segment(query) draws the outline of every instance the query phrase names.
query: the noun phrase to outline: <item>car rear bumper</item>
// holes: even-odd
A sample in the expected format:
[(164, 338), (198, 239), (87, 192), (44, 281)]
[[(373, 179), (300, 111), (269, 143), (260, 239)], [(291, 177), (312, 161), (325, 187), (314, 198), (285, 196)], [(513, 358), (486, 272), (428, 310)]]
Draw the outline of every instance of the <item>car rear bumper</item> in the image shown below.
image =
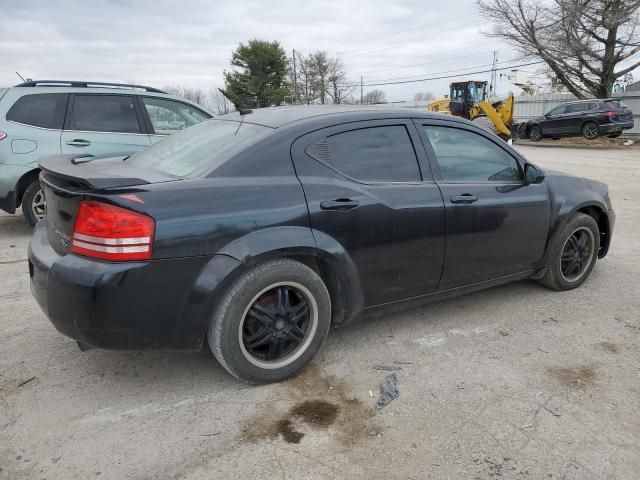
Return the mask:
[(14, 191), (7, 192), (5, 197), (0, 197), (0, 209), (10, 214), (14, 214), (16, 210), (15, 193)]
[(600, 125), (601, 133), (616, 133), (625, 130), (633, 128), (634, 124), (633, 120), (628, 121), (620, 122), (614, 122)]
[[(95, 347), (109, 349), (145, 349), (198, 350), (202, 347), (213, 298), (211, 284), (204, 284), (202, 276), (214, 257), (207, 256), (134, 262), (113, 263), (93, 260), (72, 254), (61, 256), (51, 246), (47, 238), (46, 221), (41, 221), (35, 228), (29, 247), (29, 267), (31, 290), (39, 305), (59, 332), (82, 343)], [(238, 262), (226, 256), (222, 264), (234, 268)]]

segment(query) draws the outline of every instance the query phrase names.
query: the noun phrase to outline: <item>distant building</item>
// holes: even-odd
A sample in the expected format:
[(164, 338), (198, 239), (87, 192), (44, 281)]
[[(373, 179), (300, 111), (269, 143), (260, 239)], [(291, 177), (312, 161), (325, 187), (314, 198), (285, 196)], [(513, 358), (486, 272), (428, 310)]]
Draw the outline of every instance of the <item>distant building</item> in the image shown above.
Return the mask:
[(635, 91), (640, 91), (640, 81), (639, 81), (632, 83), (625, 86), (625, 90), (626, 92)]

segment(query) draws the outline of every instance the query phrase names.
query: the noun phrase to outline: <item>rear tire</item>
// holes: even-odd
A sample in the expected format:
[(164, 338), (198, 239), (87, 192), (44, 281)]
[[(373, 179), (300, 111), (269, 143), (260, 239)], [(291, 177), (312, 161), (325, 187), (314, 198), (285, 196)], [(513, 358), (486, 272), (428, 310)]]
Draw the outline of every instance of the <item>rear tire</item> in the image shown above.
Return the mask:
[(28, 223), (33, 227), (41, 219), (46, 215), (46, 202), (42, 188), (38, 179), (35, 179), (26, 189), (22, 198), (22, 208), (23, 214)]
[(582, 213), (578, 213), (570, 219), (562, 230), (555, 236), (550, 245), (549, 260), (545, 274), (538, 282), (552, 289), (562, 291), (577, 288), (587, 279), (595, 265), (600, 245), (599, 241), (600, 235), (597, 223), (591, 216)]
[(528, 134), (528, 138), (532, 141), (536, 142), (541, 140), (543, 137), (541, 129), (538, 125), (533, 125), (529, 130)]
[(291, 259), (281, 258), (257, 265), (236, 280), (221, 300), (208, 329), (209, 345), (215, 357), (226, 370), (237, 378), (250, 383), (259, 384), (281, 381), (296, 375), (314, 358), (321, 348), (328, 333), (331, 322), (331, 300), (325, 284), (317, 273), (305, 265)]
[(590, 140), (594, 140), (600, 136), (600, 132), (598, 124), (594, 122), (588, 122), (583, 125), (581, 132), (584, 138)]

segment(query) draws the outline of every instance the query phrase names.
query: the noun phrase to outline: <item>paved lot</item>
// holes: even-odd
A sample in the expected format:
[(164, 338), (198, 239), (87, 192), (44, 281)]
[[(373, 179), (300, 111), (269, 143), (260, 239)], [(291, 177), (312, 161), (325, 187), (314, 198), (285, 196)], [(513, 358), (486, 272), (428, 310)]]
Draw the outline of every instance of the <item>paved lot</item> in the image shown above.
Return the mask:
[[(607, 181), (618, 216), (612, 250), (581, 289), (559, 294), (527, 281), (333, 331), (322, 355), (300, 379), (263, 388), (242, 385), (226, 374), (208, 353), (186, 354), (153, 352), (129, 353), (93, 350), (81, 353), (74, 342), (55, 332), (30, 296), (25, 258), (29, 231), (21, 218), (0, 215), (0, 479), (70, 478), (133, 479), (325, 479), (329, 478), (458, 479), (638, 479), (640, 463), (640, 154), (636, 151), (525, 147), (521, 151), (540, 165)], [(379, 367), (396, 368), (400, 397), (374, 417), (369, 416), (380, 383), (389, 372)], [(329, 405), (303, 403), (310, 400), (326, 400)], [(296, 439), (288, 427), (305, 435)], [(304, 418), (317, 421), (309, 427)]]

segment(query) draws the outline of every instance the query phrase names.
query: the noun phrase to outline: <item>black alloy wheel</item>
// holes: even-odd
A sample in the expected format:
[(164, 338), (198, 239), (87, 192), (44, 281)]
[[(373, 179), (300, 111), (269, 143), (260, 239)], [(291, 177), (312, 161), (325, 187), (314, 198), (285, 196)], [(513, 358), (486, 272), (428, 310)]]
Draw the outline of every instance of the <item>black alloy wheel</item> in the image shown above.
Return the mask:
[(266, 291), (261, 292), (248, 308), (241, 326), (241, 339), (243, 352), (249, 361), (255, 364), (266, 362), (275, 366), (279, 366), (303, 344), (311, 330), (315, 328), (315, 321), (316, 308), (305, 292), (305, 288), (296, 283), (288, 284), (284, 283), (268, 287)]
[(567, 239), (564, 245), (560, 259), (560, 270), (563, 278), (569, 282), (574, 282), (578, 280), (583, 276), (591, 262), (592, 257), (595, 253), (595, 245), (593, 233), (590, 229), (584, 227), (580, 227), (573, 232)]
[(599, 137), (600, 133), (598, 125), (594, 122), (588, 122), (583, 126), (582, 131), (584, 138), (591, 140), (596, 138)]

